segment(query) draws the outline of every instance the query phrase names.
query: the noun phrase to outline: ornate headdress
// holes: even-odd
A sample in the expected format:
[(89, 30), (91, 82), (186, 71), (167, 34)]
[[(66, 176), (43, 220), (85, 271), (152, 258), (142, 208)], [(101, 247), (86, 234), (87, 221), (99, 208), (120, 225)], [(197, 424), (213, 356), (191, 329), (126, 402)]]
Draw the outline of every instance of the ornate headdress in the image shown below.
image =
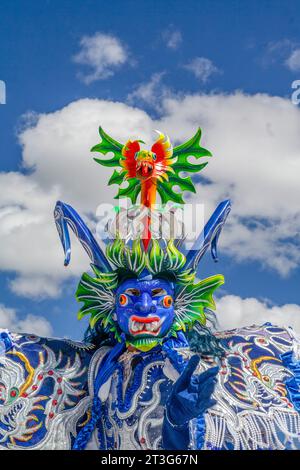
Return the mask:
[[(179, 250), (177, 240), (158, 240), (151, 237), (151, 216), (158, 192), (163, 205), (169, 201), (184, 203), (182, 195), (173, 190), (173, 186), (179, 186), (182, 191), (196, 192), (190, 176), (180, 177), (181, 172), (195, 173), (203, 169), (208, 162), (197, 164), (188, 162), (188, 157), (192, 156), (197, 159), (211, 156), (210, 152), (200, 146), (201, 129), (191, 139), (183, 144), (173, 148), (168, 137), (159, 132), (158, 140), (153, 144), (151, 151), (141, 150), (141, 141), (128, 141), (124, 146), (110, 137), (100, 128), (101, 143), (91, 149), (105, 155), (109, 152), (114, 153), (111, 159), (94, 159), (103, 166), (121, 168), (113, 173), (108, 184), (121, 184), (127, 180), (128, 184), (126, 188), (119, 188), (116, 198), (129, 197), (134, 205), (141, 193), (141, 205), (149, 210), (144, 221), (145, 227), (142, 237), (127, 244), (117, 233), (115, 240), (108, 244), (104, 253), (88, 228), (73, 208), (59, 201), (55, 209), (55, 219), (65, 253), (65, 266), (70, 263), (71, 249), (68, 227), (69, 225), (90, 257), (94, 276), (84, 273), (79, 284), (76, 295), (78, 301), (83, 303), (78, 315), (79, 319), (90, 314), (90, 328), (110, 336), (115, 341), (120, 341), (121, 331), (115, 316), (116, 290), (125, 279), (135, 278), (140, 279), (149, 278), (167, 279), (174, 283), (174, 320), (167, 336), (176, 336), (178, 332), (205, 327), (206, 319), (213, 320), (215, 307), (213, 296), (215, 289), (224, 283), (223, 275), (216, 275), (200, 281), (195, 281), (198, 264), (209, 247), (213, 258), (217, 259), (217, 241), (231, 207), (228, 200), (220, 203), (190, 250)], [(153, 339), (137, 338), (134, 345), (142, 349), (145, 342), (153, 343)], [(156, 338), (156, 344), (162, 342), (164, 338)]]

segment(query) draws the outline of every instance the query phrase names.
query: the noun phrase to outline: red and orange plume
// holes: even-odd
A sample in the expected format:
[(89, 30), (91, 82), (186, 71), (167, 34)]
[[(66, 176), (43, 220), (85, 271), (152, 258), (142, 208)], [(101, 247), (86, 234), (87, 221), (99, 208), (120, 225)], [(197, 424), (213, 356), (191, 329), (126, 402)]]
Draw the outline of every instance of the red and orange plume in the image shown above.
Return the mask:
[(125, 158), (120, 161), (121, 166), (127, 171), (126, 177), (127, 179), (136, 177), (136, 162), (135, 157), (136, 153), (140, 151), (140, 143), (141, 141), (136, 140), (134, 141), (128, 140), (126, 144), (123, 146), (122, 151), (122, 156)]
[(157, 130), (156, 131), (159, 136), (157, 140), (153, 145), (151, 149), (152, 152), (156, 154), (158, 159), (162, 160), (171, 158), (173, 154), (173, 150), (169, 137), (166, 135)]

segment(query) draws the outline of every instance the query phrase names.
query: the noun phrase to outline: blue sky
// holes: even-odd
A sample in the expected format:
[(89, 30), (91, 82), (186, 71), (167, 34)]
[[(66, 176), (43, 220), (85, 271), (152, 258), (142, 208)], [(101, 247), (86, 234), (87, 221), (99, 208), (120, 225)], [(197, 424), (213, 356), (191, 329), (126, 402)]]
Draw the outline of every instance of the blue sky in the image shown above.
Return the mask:
[[(221, 96), (223, 101), (238, 90), (242, 95), (240, 106), (252, 104), (252, 97), (263, 93), (272, 98), (269, 104), (271, 122), (274, 97), (282, 97), (293, 122), (282, 138), (289, 138), (293, 126), (300, 129), (299, 109), (290, 105), (291, 83), (300, 77), (300, 57), (297, 63), (300, 38), (298, 17), (299, 1), (181, 1), (77, 1), (2, 1), (0, 7), (0, 80), (5, 81), (7, 89), (7, 103), (0, 106), (0, 169), (5, 186), (8, 173), (28, 175), (35, 172), (34, 166), (24, 165), (24, 150), (27, 163), (32, 158), (28, 154), (33, 145), (27, 133), (23, 151), (18, 138), (29, 125), (29, 113), (35, 113), (32, 127), (38, 126), (38, 115), (52, 115), (70, 104), (86, 98), (122, 103), (131, 108), (136, 107), (146, 112), (150, 119), (163, 122), (171, 112), (166, 110), (163, 100), (169, 98), (179, 101), (187, 96)], [(240, 253), (221, 250), (221, 258), (217, 267), (208, 257), (203, 261), (201, 275), (205, 276), (217, 272), (225, 273), (226, 285), (223, 295), (257, 299), (260, 307), (270, 312), (272, 305), (296, 304), (294, 315), (298, 315), (300, 270), (296, 265), (285, 273), (273, 264), (264, 263), (264, 243), (253, 247), (261, 254), (240, 257)], [(50, 296), (40, 295), (23, 295), (20, 289), (10, 287), (17, 274), (16, 261), (10, 265), (4, 255), (5, 250), (15, 249), (21, 265), (23, 278), (33, 273), (24, 260), (24, 248), (19, 240), (12, 248), (1, 245), (4, 261), (0, 259), (0, 302), (3, 306), (3, 316), (12, 308), (17, 322), (27, 318), (28, 314), (44, 317), (51, 323), (54, 335), (80, 338), (85, 325), (76, 321), (77, 306), (74, 297), (78, 276), (68, 278), (59, 294)], [(81, 59), (74, 59), (84, 48), (82, 37), (96, 38), (114, 38), (122, 56), (118, 65), (107, 54), (104, 72), (87, 84), (86, 78), (95, 65), (85, 65)], [(265, 258), (277, 256), (282, 242), (287, 249), (292, 239), (291, 256), (296, 261), (299, 247), (295, 240), (295, 225), (290, 231), (288, 223), (299, 219), (297, 208), (291, 211), (289, 220), (281, 218), (282, 232), (274, 242), (274, 249), (267, 252)], [(268, 210), (251, 211), (266, 224), (271, 220), (270, 235), (276, 225), (275, 209), (269, 201)], [(72, 185), (83, 185), (89, 191), (89, 181), (68, 180), (61, 193), (67, 192), (71, 204)], [(47, 182), (38, 171), (33, 180), (47, 193)], [(273, 169), (270, 155), (270, 170), (264, 168), (257, 176), (258, 180), (268, 178)], [(109, 172), (98, 167), (99, 185), (108, 180)], [(2, 198), (0, 209), (22, 204), (18, 198), (18, 202), (6, 201)], [(155, 82), (155, 75), (158, 83), (145, 96), (145, 86)], [(39, 261), (46, 267), (48, 246), (44, 246), (44, 258)], [(34, 162), (38, 168), (44, 155), (41, 145), (41, 153)], [(32, 226), (32, 249), (34, 254), (36, 237)], [(239, 130), (233, 128), (231, 139), (238, 139)], [(295, 152), (291, 151), (286, 164), (295, 165), (291, 160)], [(94, 165), (88, 157), (84, 156), (85, 165)], [(265, 201), (262, 197), (259, 209), (263, 209)], [(52, 224), (52, 215), (49, 211), (48, 223)], [(289, 197), (286, 183), (287, 194), (283, 190), (283, 198)], [(199, 123), (205, 135), (205, 124)], [(280, 140), (280, 134), (269, 138)], [(279, 187), (274, 183), (274, 195)], [(38, 276), (38, 270), (35, 266), (34, 276)], [(295, 149), (298, 142), (295, 130)], [(285, 211), (284, 205), (277, 210)], [(228, 165), (224, 157), (223, 166)]]

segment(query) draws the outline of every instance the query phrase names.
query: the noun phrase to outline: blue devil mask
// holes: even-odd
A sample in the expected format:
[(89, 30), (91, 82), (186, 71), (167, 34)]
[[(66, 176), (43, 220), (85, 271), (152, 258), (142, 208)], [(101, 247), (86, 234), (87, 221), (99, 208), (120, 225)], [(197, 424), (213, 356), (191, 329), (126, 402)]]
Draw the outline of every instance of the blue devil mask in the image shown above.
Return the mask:
[(160, 338), (165, 337), (171, 328), (174, 318), (174, 287), (172, 283), (166, 280), (160, 279), (143, 280), (133, 279), (128, 279), (121, 283), (116, 291), (116, 315), (119, 326), (126, 336), (128, 344), (143, 350), (148, 350), (158, 343)]

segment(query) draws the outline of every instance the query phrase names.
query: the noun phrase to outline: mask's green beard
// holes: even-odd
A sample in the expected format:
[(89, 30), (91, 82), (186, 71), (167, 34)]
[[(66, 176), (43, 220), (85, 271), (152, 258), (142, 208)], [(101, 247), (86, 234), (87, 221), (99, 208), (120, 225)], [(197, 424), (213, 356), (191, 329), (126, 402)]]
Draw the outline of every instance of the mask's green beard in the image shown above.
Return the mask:
[(130, 336), (126, 338), (126, 347), (131, 346), (143, 352), (146, 352), (152, 349), (157, 346), (157, 345), (162, 344), (163, 338), (155, 337), (134, 338)]

